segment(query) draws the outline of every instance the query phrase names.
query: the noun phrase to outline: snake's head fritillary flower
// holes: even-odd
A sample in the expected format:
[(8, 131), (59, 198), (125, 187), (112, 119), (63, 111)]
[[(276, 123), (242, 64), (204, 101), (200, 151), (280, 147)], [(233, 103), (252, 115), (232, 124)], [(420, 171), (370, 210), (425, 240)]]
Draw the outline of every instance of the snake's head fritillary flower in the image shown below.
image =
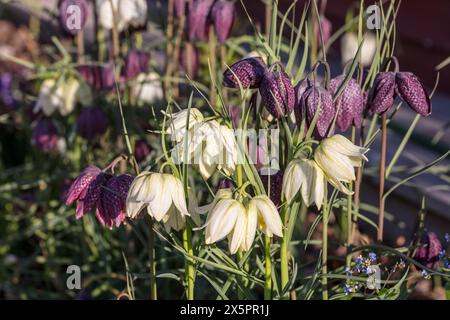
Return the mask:
[(283, 171), (279, 171), (274, 174), (270, 175), (261, 175), (261, 179), (264, 186), (266, 190), (268, 193), (270, 188), (270, 197), (271, 201), (275, 204), (276, 207), (279, 207), (281, 204), (282, 183), (283, 179)]
[[(83, 28), (86, 23), (88, 12), (88, 6), (86, 0), (64, 0), (60, 2), (59, 8), (60, 20), (62, 26), (65, 31), (73, 35), (77, 34)], [(75, 21), (73, 19), (75, 12), (77, 15)]]
[(161, 221), (165, 223), (169, 223), (171, 227), (179, 231), (183, 226), (185, 222), (185, 217), (190, 215), (187, 209), (185, 195), (182, 182), (173, 175), (164, 173), (156, 173), (144, 171), (136, 177), (130, 187), (126, 201), (126, 211), (128, 216), (132, 218), (136, 218), (142, 210), (146, 208), (148, 214), (157, 221)]
[(141, 73), (135, 78), (135, 83), (132, 87), (132, 94), (137, 98), (138, 104), (149, 104), (154, 103), (163, 99), (163, 90), (160, 76), (155, 72), (148, 73)]
[(226, 87), (238, 89), (241, 85), (243, 89), (252, 88), (258, 88), (267, 70), (267, 66), (261, 57), (253, 57), (251, 58), (246, 58), (239, 61), (230, 66), (227, 70), (224, 71), (223, 78), (223, 85)]
[(267, 71), (261, 82), (260, 91), (264, 105), (268, 112), (276, 119), (289, 115), (294, 109), (296, 97), (294, 90), (288, 75), (284, 71), (280, 70), (281, 71)]
[(259, 228), (263, 232), (270, 237), (276, 236), (283, 237), (283, 225), (280, 216), (276, 207), (269, 197), (265, 195), (260, 195), (252, 198), (249, 202), (247, 206), (248, 211), (256, 210)]
[[(219, 241), (228, 236), (232, 237), (230, 242), (229, 240), (229, 246), (231, 254), (236, 253), (240, 246), (245, 235), (246, 217), (246, 209), (240, 202), (234, 199), (220, 199), (211, 210), (208, 215), (207, 220), (205, 224), (206, 228), (205, 233), (205, 240), (206, 244), (211, 244)], [(236, 226), (238, 229), (234, 230)]]
[(89, 141), (94, 139), (99, 136), (102, 136), (106, 131), (108, 127), (108, 120), (106, 115), (103, 110), (99, 107), (87, 107), (82, 109), (78, 118), (77, 123), (77, 131), (79, 135)]
[(57, 109), (61, 115), (65, 116), (74, 110), (76, 102), (85, 94), (81, 90), (80, 84), (78, 80), (74, 78), (70, 78), (64, 81), (51, 79), (45, 79), (41, 85), (37, 102), (33, 110), (34, 113), (41, 111), (47, 116), (52, 115)]
[(87, 84), (88, 84), (97, 90), (110, 90), (114, 87), (115, 81), (114, 69), (113, 66), (108, 64), (109, 65), (100, 66), (82, 65), (75, 67), (81, 77), (85, 80)]
[(150, 56), (148, 52), (132, 49), (127, 55), (125, 59), (125, 65), (123, 71), (124, 77), (128, 80), (136, 77), (138, 74), (147, 72)]
[(336, 110), (333, 104), (332, 96), (330, 91), (318, 85), (312, 85), (305, 91), (302, 97), (301, 107), (303, 110), (298, 111), (306, 114), (306, 122), (309, 127), (318, 109), (320, 108), (319, 114), (315, 126), (314, 132), (316, 136), (323, 138), (326, 136), (334, 118)]
[(111, 177), (100, 190), (101, 193), (97, 203), (96, 215), (101, 224), (111, 229), (113, 226), (118, 227), (122, 224), (126, 217), (125, 206), (126, 197), (134, 177), (126, 174), (117, 176)]
[(237, 163), (238, 151), (235, 136), (233, 130), (224, 125), (220, 125), (217, 121), (213, 120), (196, 124), (181, 141), (176, 145), (171, 154), (174, 163), (178, 164), (183, 163), (186, 159), (197, 165), (201, 175), (205, 179), (209, 179), (217, 169), (222, 170), (228, 176), (234, 172)]
[(290, 202), (295, 198), (299, 191), (302, 197), (304, 203), (308, 206), (315, 203), (318, 209), (320, 209), (322, 204), (325, 191), (325, 178), (321, 168), (320, 168), (315, 161), (306, 159), (295, 159), (288, 164), (283, 177), (282, 190), (282, 194), (287, 201)]
[(189, 26), (189, 39), (194, 40), (205, 41), (208, 36), (209, 19), (211, 10), (215, 0), (193, 0), (189, 8), (188, 20)]
[[(360, 127), (363, 116), (364, 106), (364, 95), (357, 81), (353, 79), (350, 79), (347, 84), (342, 93), (338, 98), (335, 103), (336, 110), (338, 113), (336, 122), (340, 130), (344, 133), (349, 128), (352, 123), (359, 127)], [(330, 90), (335, 94), (344, 80), (344, 76), (342, 75), (331, 80), (330, 85)]]
[(55, 125), (52, 120), (46, 118), (42, 118), (44, 119), (39, 120), (35, 126), (32, 131), (32, 143), (40, 150), (44, 152), (51, 152), (57, 150), (59, 138), (58, 131)]
[(189, 43), (186, 43), (182, 50), (181, 57), (181, 62), (183, 69), (189, 77), (190, 79), (194, 79), (196, 78), (199, 71), (199, 55), (198, 51), (196, 47)]
[[(126, 28), (131, 26), (136, 28), (145, 25), (147, 18), (147, 0), (98, 0), (97, 2), (98, 22), (101, 27), (107, 30), (111, 30), (115, 23), (118, 31), (122, 31)], [(116, 20), (115, 22), (113, 11), (117, 14), (115, 16)]]
[(368, 161), (368, 160), (365, 154), (369, 149), (357, 146), (343, 136), (337, 134), (329, 138), (323, 139), (315, 151), (314, 156), (314, 160), (324, 173), (325, 177), (331, 185), (340, 191), (346, 194), (352, 194), (352, 192), (345, 187), (343, 183), (348, 183), (356, 179), (355, 174), (354, 167), (360, 167), (363, 160)]
[(396, 83), (395, 79), (396, 77), (394, 72), (379, 72), (374, 81), (373, 91), (371, 105), (370, 109), (372, 113), (382, 114), (388, 111), (394, 103)]
[(414, 258), (420, 263), (431, 269), (435, 269), (438, 268), (440, 259), (439, 258), (440, 253), (443, 249), (440, 240), (434, 232), (425, 232), (421, 240), (420, 245), (415, 254)]
[(76, 217), (78, 220), (93, 208), (99, 199), (102, 191), (102, 187), (111, 177), (111, 175), (105, 173), (96, 166), (91, 165), (84, 169), (82, 173), (75, 179), (67, 193), (66, 205), (70, 205), (77, 200)]
[(151, 148), (149, 144), (143, 139), (136, 141), (134, 149), (134, 153), (133, 153), (138, 163), (145, 162), (150, 154), (151, 152)]
[(431, 114), (431, 103), (428, 94), (420, 80), (417, 76), (410, 72), (397, 72), (395, 80), (396, 82), (396, 89), (400, 97), (417, 113), (423, 116), (427, 116)]
[[(346, 65), (349, 61), (353, 60), (358, 50), (360, 44), (358, 40), (358, 35), (354, 32), (347, 32), (342, 36), (341, 41), (341, 61), (342, 65)], [(373, 32), (366, 32), (363, 37), (363, 41), (361, 49), (361, 61), (363, 66), (369, 66), (372, 62), (376, 52), (377, 47), (377, 43), (376, 36)]]
[(232, 29), (235, 16), (235, 6), (234, 1), (224, 0), (217, 0), (214, 4), (212, 8), (211, 14), (212, 20), (214, 24), (216, 34), (219, 42), (223, 44), (229, 37)]
[(300, 81), (294, 88), (295, 96), (296, 96), (296, 100), (294, 108), (294, 113), (297, 126), (300, 127), (302, 121), (306, 115), (306, 111), (303, 105), (303, 101), (305, 92), (311, 87), (311, 83), (308, 78), (305, 78)]
[[(172, 141), (179, 142), (183, 139), (186, 133), (187, 126), (188, 124), (189, 130), (193, 130), (194, 126), (203, 122), (204, 118), (202, 113), (196, 108), (192, 108), (188, 109), (184, 109), (178, 112), (167, 115), (170, 119), (167, 124), (166, 133), (170, 134), (172, 138)], [(187, 122), (189, 116), (189, 124)]]

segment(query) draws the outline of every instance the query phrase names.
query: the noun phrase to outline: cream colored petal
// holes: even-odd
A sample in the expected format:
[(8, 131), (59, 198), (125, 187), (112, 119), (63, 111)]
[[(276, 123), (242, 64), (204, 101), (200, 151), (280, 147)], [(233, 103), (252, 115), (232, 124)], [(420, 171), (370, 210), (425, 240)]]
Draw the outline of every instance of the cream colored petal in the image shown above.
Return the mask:
[(303, 182), (305, 182), (306, 178), (305, 174), (302, 171), (299, 160), (293, 160), (288, 166), (285, 172), (283, 177), (282, 188), (282, 193), (287, 201), (290, 202), (295, 197), (299, 190)]
[(281, 237), (283, 236), (282, 230), (283, 226), (281, 219), (277, 210), (275, 206), (271, 200), (266, 196), (256, 196), (250, 201), (254, 201), (257, 209), (263, 218), (266, 226), (267, 231)]
[(177, 208), (181, 215), (185, 216), (189, 216), (190, 215), (187, 209), (187, 207), (184, 190), (182, 183), (179, 179), (171, 175), (166, 175), (166, 178), (168, 182), (167, 185), (168, 190), (173, 193), (172, 194), (172, 200), (176, 208)]
[(247, 211), (247, 222), (244, 241), (242, 242), (241, 247), (244, 251), (248, 251), (251, 247), (253, 243), (256, 233), (257, 225), (258, 221), (257, 220), (258, 216), (257, 209), (254, 203), (250, 201), (248, 204)]
[(322, 170), (314, 162), (314, 181), (313, 186), (311, 189), (313, 193), (313, 200), (315, 203), (318, 209), (320, 209), (322, 205), (325, 192), (325, 177)]
[[(165, 175), (163, 174), (161, 177), (161, 192), (152, 200), (149, 203), (148, 209), (150, 210), (153, 216), (157, 221), (161, 221), (165, 215), (166, 215), (172, 204), (172, 198), (171, 194), (173, 191), (168, 188), (168, 183)], [(152, 178), (158, 174), (154, 174), (150, 177)]]
[(245, 210), (242, 206), (242, 208), (238, 213), (238, 215), (234, 227), (231, 240), (229, 243), (229, 249), (231, 254), (235, 254), (240, 247), (245, 238), (246, 234), (245, 232), (246, 230), (247, 219)]

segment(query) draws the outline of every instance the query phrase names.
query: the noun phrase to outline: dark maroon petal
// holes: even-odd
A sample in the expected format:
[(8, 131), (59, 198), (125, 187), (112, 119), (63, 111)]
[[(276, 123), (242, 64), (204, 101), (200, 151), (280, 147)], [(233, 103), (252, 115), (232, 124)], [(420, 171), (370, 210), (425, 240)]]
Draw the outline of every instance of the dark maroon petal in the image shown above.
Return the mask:
[(391, 72), (381, 72), (377, 74), (374, 82), (374, 86), (371, 105), (371, 111), (374, 113), (381, 114), (386, 112), (390, 109), (393, 104), (395, 97), (395, 86), (396, 88), (395, 79), (395, 73)]
[(267, 66), (261, 58), (257, 57), (258, 58), (249, 58), (243, 59), (231, 65), (229, 69), (225, 70), (223, 77), (223, 86), (231, 88), (240, 88), (239, 83), (241, 84), (244, 89), (249, 88), (258, 88), (267, 69)]
[(318, 107), (320, 104), (320, 112), (315, 126), (314, 133), (316, 137), (324, 138), (327, 134), (335, 115), (336, 110), (333, 104), (331, 92), (320, 86), (312, 86), (307, 89), (303, 96), (303, 108), (305, 108), (307, 121), (307, 124), (309, 127), (316, 113)]
[[(347, 84), (342, 93), (338, 98), (335, 103), (336, 110), (339, 110), (337, 118), (336, 123), (341, 131), (345, 132), (349, 127), (353, 123), (359, 127), (361, 122), (364, 106), (364, 95), (357, 81), (353, 79), (350, 79)], [(344, 80), (345, 76), (339, 76), (331, 80), (330, 85), (330, 89), (334, 95), (335, 94)]]
[(181, 63), (183, 68), (187, 74), (191, 79), (195, 79), (197, 76), (199, 69), (199, 56), (198, 51), (192, 44), (188, 43), (183, 47), (183, 48), (181, 56)]
[(85, 65), (81, 65), (76, 67), (76, 69), (80, 75), (88, 84), (92, 86), (97, 90), (111, 90), (114, 86), (114, 81), (115, 77), (114, 73), (114, 69), (111, 65), (99, 66)]
[(302, 101), (303, 96), (305, 92), (311, 85), (309, 79), (305, 78), (305, 79), (301, 80), (295, 87), (294, 89), (296, 97), (296, 101), (294, 109), (296, 120), (297, 125), (300, 126), (303, 118), (303, 114)]
[(424, 265), (429, 268), (434, 269), (438, 268), (439, 264), (439, 255), (443, 248), (441, 243), (437, 235), (433, 232), (426, 232), (423, 236), (421, 240), (420, 245), (417, 249), (414, 258), (420, 263)]
[(80, 136), (88, 140), (92, 140), (98, 136), (103, 135), (106, 131), (108, 127), (108, 120), (106, 115), (100, 107), (87, 107), (82, 109), (78, 118), (77, 123), (77, 131)]
[(149, 52), (141, 51), (132, 49), (127, 55), (125, 59), (125, 65), (123, 71), (124, 78), (128, 80), (135, 77), (141, 73), (145, 73), (148, 69), (148, 65), (150, 58)]
[(235, 6), (233, 1), (223, 0), (217, 0), (214, 5), (212, 9), (212, 18), (214, 25), (216, 34), (219, 42), (224, 43), (228, 39), (231, 32), (234, 20), (235, 14)]
[(80, 175), (76, 178), (70, 187), (67, 193), (66, 205), (71, 205), (74, 201), (79, 199), (82, 192), (87, 190), (89, 185), (96, 177), (101, 171), (98, 167), (91, 165), (82, 171)]
[(267, 72), (263, 78), (260, 88), (260, 92), (264, 104), (267, 110), (277, 119), (284, 115), (289, 115), (293, 110), (295, 103), (295, 92), (288, 75), (283, 71), (275, 71), (273, 72)]
[(281, 205), (281, 194), (283, 177), (283, 173), (282, 171), (278, 171), (278, 172), (269, 176), (270, 175), (261, 175), (261, 179), (263, 184), (266, 191), (267, 193), (269, 190), (269, 178), (270, 180), (270, 198), (277, 208)]
[(188, 19), (189, 23), (189, 39), (203, 41), (207, 40), (208, 36), (208, 30), (209, 18), (210, 12), (215, 0), (193, 0), (193, 1), (189, 8), (189, 15)]
[(108, 180), (101, 192), (100, 204), (97, 217), (98, 217), (101, 223), (110, 228), (113, 226), (119, 227), (125, 218), (125, 202), (127, 194), (133, 180), (133, 177), (129, 175), (119, 175)]
[(50, 152), (54, 151), (57, 147), (58, 141), (59, 140), (58, 131), (52, 120), (45, 118), (38, 120), (36, 125), (32, 131), (32, 143), (39, 149), (44, 152)]
[(82, 195), (79, 199), (79, 201), (83, 202), (82, 207), (82, 212), (77, 212), (77, 216), (79, 215), (83, 215), (91, 210), (94, 206), (100, 197), (102, 190), (102, 186), (106, 184), (111, 177), (111, 175), (101, 172), (95, 178), (88, 186), (86, 191)]
[(145, 140), (138, 140), (135, 144), (134, 152), (134, 156), (135, 156), (137, 162), (140, 163), (146, 160), (151, 151), (151, 147), (149, 146)]
[(83, 28), (86, 23), (88, 12), (88, 6), (86, 0), (62, 0), (59, 5), (60, 21), (62, 26), (65, 31), (73, 35), (77, 34)]
[(408, 72), (398, 72), (396, 75), (396, 80), (397, 88), (398, 92), (401, 97), (414, 111), (423, 116), (427, 116), (431, 114), (431, 104), (429, 96), (419, 78), (412, 73)]

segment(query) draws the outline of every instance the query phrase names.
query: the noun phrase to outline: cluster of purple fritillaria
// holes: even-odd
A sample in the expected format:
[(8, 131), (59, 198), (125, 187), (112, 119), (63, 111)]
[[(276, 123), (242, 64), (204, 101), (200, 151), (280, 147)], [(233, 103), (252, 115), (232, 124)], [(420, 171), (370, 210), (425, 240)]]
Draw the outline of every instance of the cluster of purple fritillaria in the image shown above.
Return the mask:
[(279, 62), (269, 67), (260, 57), (243, 59), (237, 62), (224, 72), (223, 86), (233, 88), (254, 89), (258, 88), (265, 107), (270, 114), (277, 119), (288, 115), (294, 110), (297, 123), (301, 123), (302, 119), (306, 119), (306, 125), (309, 126), (312, 122), (318, 109), (320, 109), (315, 128), (315, 136), (322, 138), (326, 137), (336, 115), (336, 123), (340, 130), (344, 132), (353, 124), (359, 127), (366, 112), (381, 114), (386, 113), (393, 105), (396, 95), (406, 102), (414, 111), (423, 116), (428, 116), (431, 112), (431, 103), (425, 88), (417, 77), (409, 72), (379, 72), (375, 78), (373, 91), (368, 104), (368, 93), (363, 91), (356, 79), (350, 79), (346, 84), (340, 95), (333, 102), (333, 98), (337, 93), (345, 78), (344, 74), (331, 79), (329, 86), (306, 78), (299, 82), (294, 88), (288, 75)]
[(234, 1), (228, 0), (195, 0), (191, 1), (181, 0), (175, 0), (175, 13), (177, 17), (187, 16), (187, 22), (186, 26), (189, 43), (185, 45), (181, 54), (181, 62), (183, 67), (187, 72), (190, 77), (194, 78), (198, 72), (199, 68), (199, 54), (197, 49), (194, 44), (197, 41), (206, 41), (208, 38), (208, 34), (210, 26), (214, 27), (215, 34), (219, 42), (222, 44), (229, 38), (233, 25), (235, 17), (235, 5)]
[(132, 176), (125, 174), (115, 176), (105, 172), (95, 166), (90, 165), (74, 180), (67, 194), (66, 204), (69, 205), (76, 201), (77, 202), (76, 213), (76, 218), (80, 219), (88, 212), (95, 208), (96, 216), (102, 225), (110, 228), (114, 227), (118, 227), (122, 224), (126, 217), (125, 208), (125, 200), (131, 184), (134, 178)]

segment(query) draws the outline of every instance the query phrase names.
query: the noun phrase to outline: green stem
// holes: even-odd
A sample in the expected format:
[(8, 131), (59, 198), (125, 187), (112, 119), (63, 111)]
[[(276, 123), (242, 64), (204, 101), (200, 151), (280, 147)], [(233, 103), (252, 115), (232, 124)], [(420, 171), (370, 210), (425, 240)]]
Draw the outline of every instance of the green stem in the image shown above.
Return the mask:
[(155, 245), (154, 241), (155, 237), (155, 234), (153, 230), (153, 221), (151, 217), (147, 215), (147, 220), (149, 231), (148, 247), (149, 255), (149, 262), (150, 266), (149, 270), (150, 280), (150, 299), (153, 300), (157, 300), (157, 293), (156, 272), (155, 249)]
[(271, 239), (269, 236), (265, 235), (265, 277), (264, 296), (264, 300), (271, 300), (272, 298), (272, 272), (271, 257), (270, 253), (271, 249)]
[(323, 206), (322, 240), (322, 277), (321, 281), (322, 285), (322, 296), (323, 300), (328, 300), (328, 292), (327, 285), (328, 287), (327, 279), (326, 274), (327, 276), (327, 256), (328, 252), (327, 248), (328, 230), (328, 215), (329, 213), (327, 201), (328, 200), (324, 199), (325, 202)]
[[(187, 291), (186, 295), (188, 300), (194, 300), (194, 291), (195, 275), (195, 271), (193, 262), (190, 258), (186, 258), (185, 269), (185, 273), (187, 280)], [(184, 248), (189, 255), (193, 256), (192, 235), (192, 231), (190, 225), (186, 221), (186, 225), (183, 231), (183, 242)]]
[[(287, 229), (285, 229), (281, 243), (280, 251), (281, 269), (281, 290), (284, 291), (289, 281), (289, 270), (288, 266), (289, 252), (289, 241), (287, 233)], [(288, 211), (286, 206), (283, 206), (281, 213), (281, 218), (284, 226), (288, 225), (287, 224), (288, 218)], [(288, 294), (285, 294), (281, 299), (289, 299)]]

